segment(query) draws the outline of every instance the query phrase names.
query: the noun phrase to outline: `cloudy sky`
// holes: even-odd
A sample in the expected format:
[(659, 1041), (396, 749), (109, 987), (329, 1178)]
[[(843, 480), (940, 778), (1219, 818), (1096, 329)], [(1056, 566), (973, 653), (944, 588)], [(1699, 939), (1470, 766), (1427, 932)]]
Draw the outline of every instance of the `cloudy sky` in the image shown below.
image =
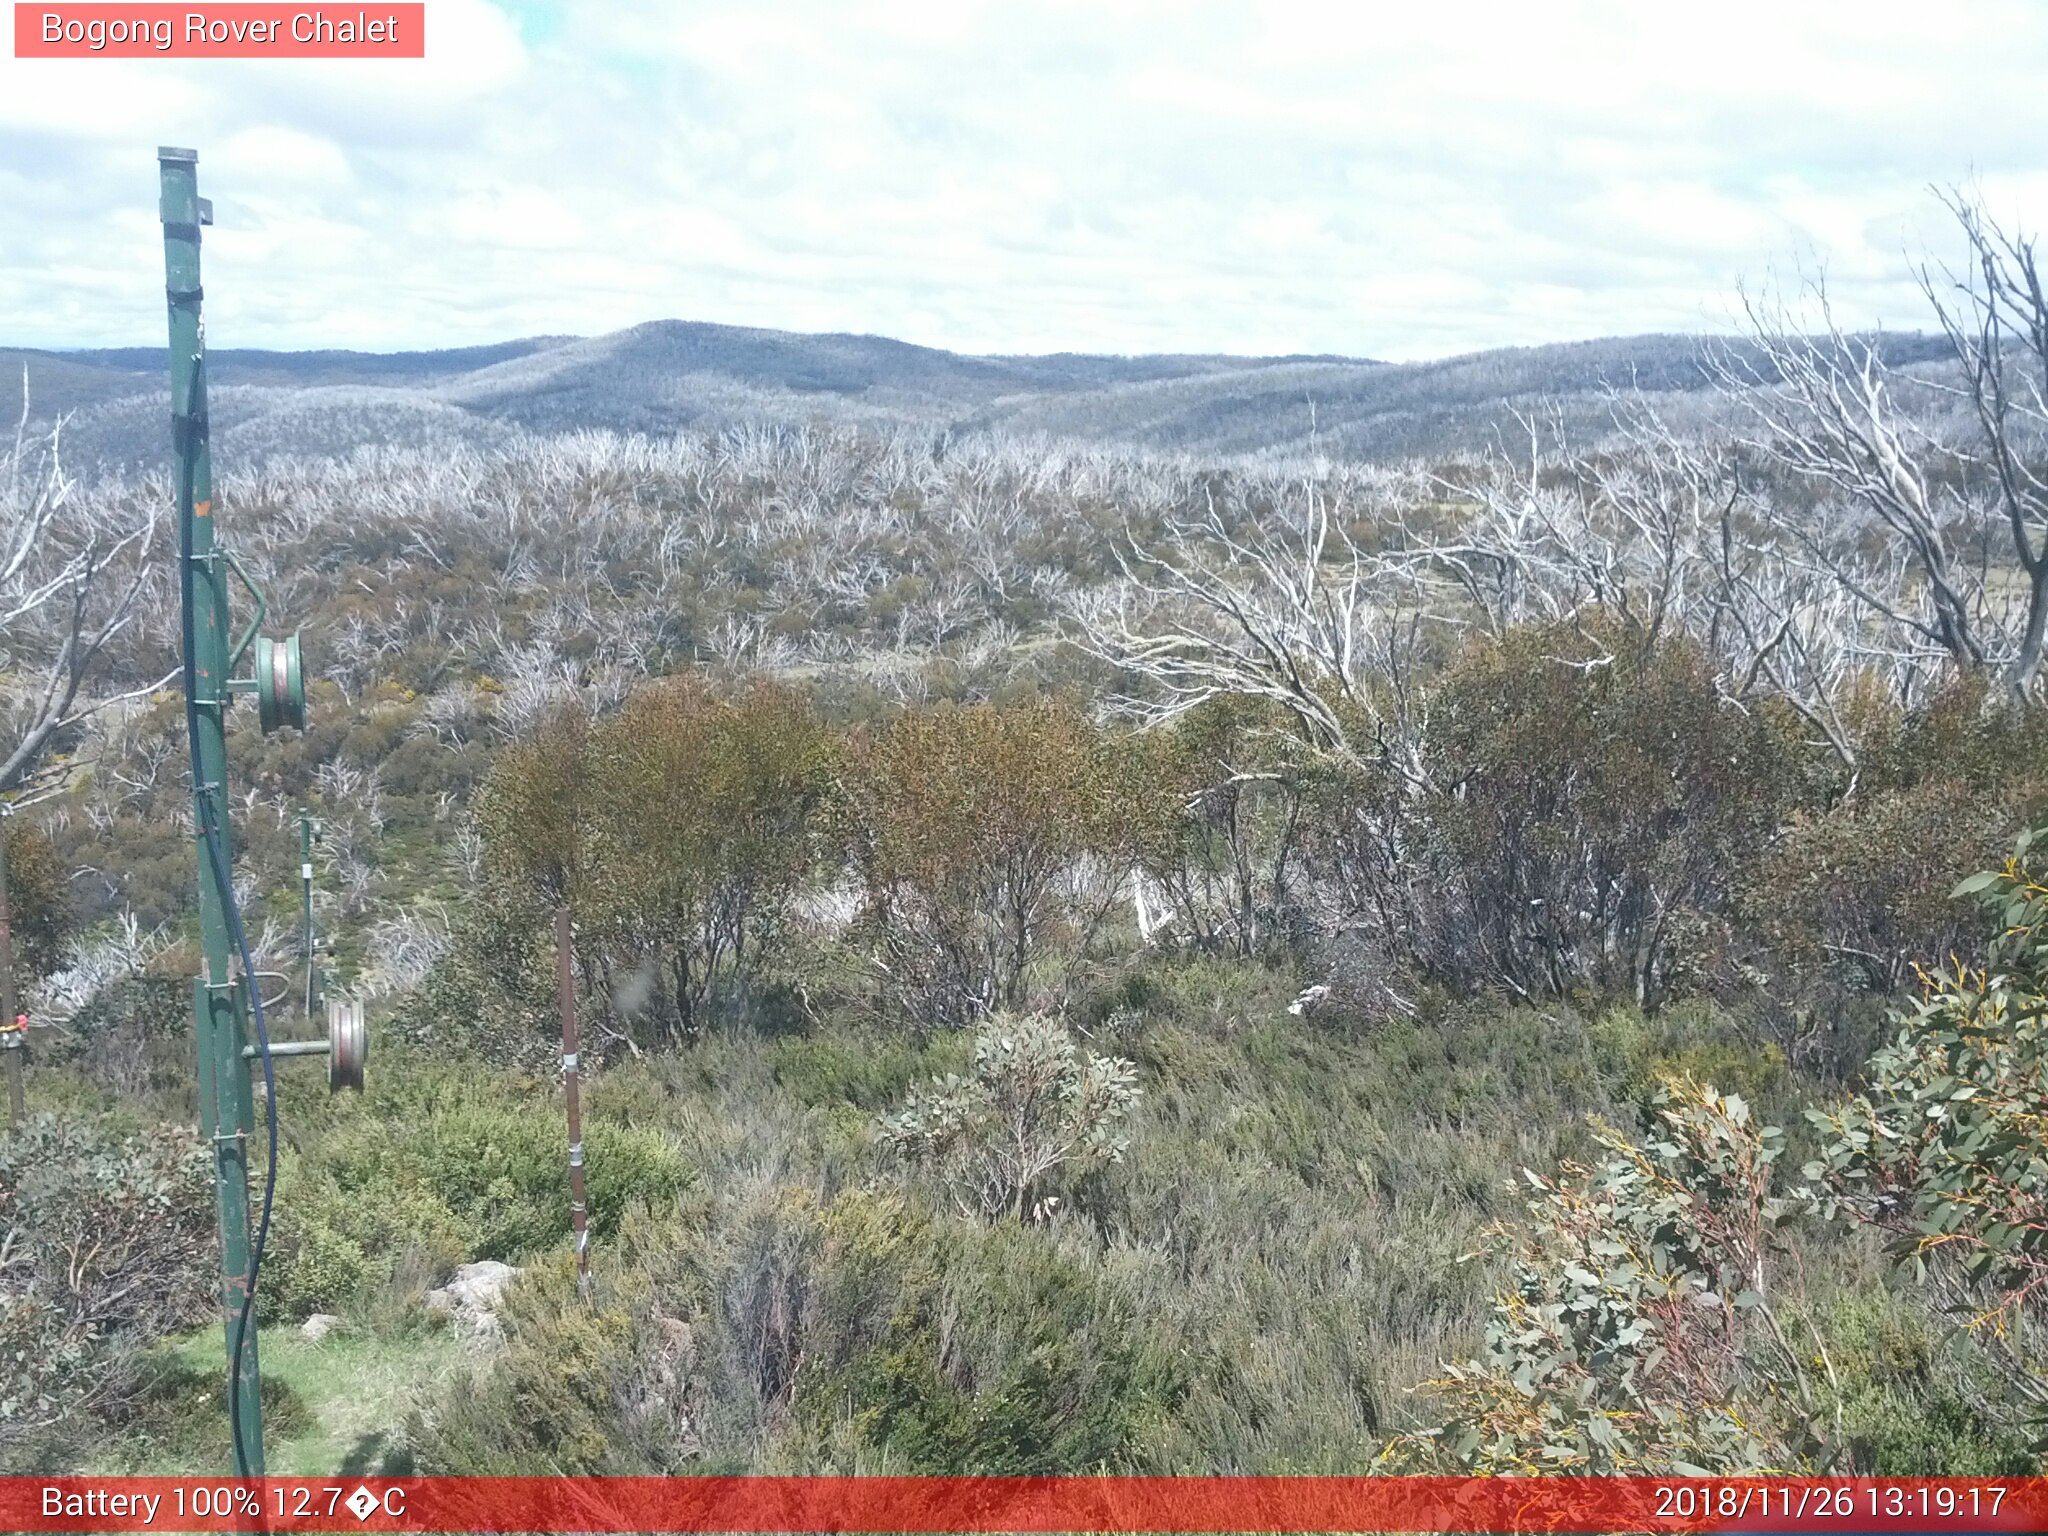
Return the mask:
[(1737, 292), (1824, 266), (1839, 309), (1857, 323), (1919, 324), (1906, 253), (1949, 248), (1928, 183), (1970, 180), (2009, 221), (2048, 227), (2048, 5), (2030, 3), (1458, 3), (979, 0), (716, 0), (429, 0), (426, 61), (0, 60), (0, 346), (162, 343), (154, 146), (192, 145), (217, 216), (206, 247), (209, 334), (216, 346), (415, 348), (605, 330), (666, 316), (803, 330), (860, 330), (969, 351), (1330, 352), (1401, 359), (1641, 330), (1726, 330)]

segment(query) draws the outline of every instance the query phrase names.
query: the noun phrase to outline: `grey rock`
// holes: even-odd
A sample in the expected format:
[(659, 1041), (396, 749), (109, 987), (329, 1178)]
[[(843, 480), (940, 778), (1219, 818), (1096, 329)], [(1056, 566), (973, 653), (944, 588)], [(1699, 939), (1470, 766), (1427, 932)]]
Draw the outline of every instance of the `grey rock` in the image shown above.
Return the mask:
[(496, 1312), (505, 1288), (521, 1271), (517, 1267), (497, 1261), (486, 1260), (460, 1266), (446, 1285), (427, 1292), (423, 1302), (430, 1314), (449, 1319), (458, 1334), (477, 1345), (487, 1345), (502, 1339), (503, 1329)]

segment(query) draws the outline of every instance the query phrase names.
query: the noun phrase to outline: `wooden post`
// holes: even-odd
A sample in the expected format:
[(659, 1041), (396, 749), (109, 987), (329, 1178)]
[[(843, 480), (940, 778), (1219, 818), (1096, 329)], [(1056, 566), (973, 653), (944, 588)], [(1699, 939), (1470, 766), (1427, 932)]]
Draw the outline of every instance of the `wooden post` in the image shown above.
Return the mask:
[(570, 1207), (577, 1260), (579, 1294), (588, 1294), (589, 1280), (586, 1184), (580, 1114), (580, 1079), (579, 1034), (573, 982), (570, 914), (566, 905), (558, 905), (554, 914), (559, 1009), (562, 1033), (562, 1053), (569, 1148)]
[(303, 956), (305, 965), (304, 1012), (310, 1022), (315, 1016), (319, 996), (313, 902), (313, 886), (314, 870), (312, 859), (313, 825), (310, 811), (302, 808), (299, 813), (301, 853), (300, 872), (302, 891)]
[(11, 912), (9, 904), (7, 855), (8, 825), (12, 812), (12, 805), (0, 801), (0, 1028), (5, 1031), (0, 1040), (7, 1061), (11, 1126), (18, 1129), (25, 1116), (24, 1074), (25, 1035), (17, 1030), (16, 997), (12, 965)]

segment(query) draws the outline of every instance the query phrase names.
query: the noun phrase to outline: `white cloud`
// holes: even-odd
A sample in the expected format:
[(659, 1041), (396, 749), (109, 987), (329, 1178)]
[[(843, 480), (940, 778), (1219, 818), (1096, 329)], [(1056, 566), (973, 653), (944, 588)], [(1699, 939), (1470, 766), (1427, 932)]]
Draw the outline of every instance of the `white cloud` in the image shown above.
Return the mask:
[(70, 346), (153, 341), (161, 327), (152, 152), (158, 141), (194, 144), (220, 217), (207, 249), (210, 329), (218, 345), (421, 347), (612, 327), (664, 316), (887, 334), (966, 349), (1333, 351), (1405, 358), (1587, 335), (1724, 326), (1737, 283), (1824, 264), (1845, 318), (1916, 324), (1903, 253), (1946, 237), (1926, 184), (1975, 176), (2010, 221), (2048, 225), (2048, 6), (2007, 3), (1649, 7), (1631, 2), (1525, 6), (1442, 0), (1423, 7), (888, 0), (772, 4), (659, 0), (431, 0), (428, 59), (415, 62), (0, 61), (0, 250), (0, 341)]

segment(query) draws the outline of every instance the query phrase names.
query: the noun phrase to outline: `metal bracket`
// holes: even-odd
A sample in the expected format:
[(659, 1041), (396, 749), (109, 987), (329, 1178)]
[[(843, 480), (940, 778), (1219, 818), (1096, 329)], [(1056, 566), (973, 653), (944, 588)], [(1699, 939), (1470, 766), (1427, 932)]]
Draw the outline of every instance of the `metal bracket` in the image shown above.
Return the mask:
[[(330, 1054), (332, 1047), (329, 1040), (302, 1040), (282, 1041), (272, 1040), (269, 1053), (274, 1058), (286, 1058)], [(241, 1054), (245, 1060), (259, 1059), (264, 1053), (257, 1045), (244, 1045)]]
[(230, 547), (221, 547), (218, 552), (254, 600), (255, 611), (243, 632), (230, 651), (226, 669), (231, 673), (236, 669), (255, 638), (268, 612), (267, 597)]

